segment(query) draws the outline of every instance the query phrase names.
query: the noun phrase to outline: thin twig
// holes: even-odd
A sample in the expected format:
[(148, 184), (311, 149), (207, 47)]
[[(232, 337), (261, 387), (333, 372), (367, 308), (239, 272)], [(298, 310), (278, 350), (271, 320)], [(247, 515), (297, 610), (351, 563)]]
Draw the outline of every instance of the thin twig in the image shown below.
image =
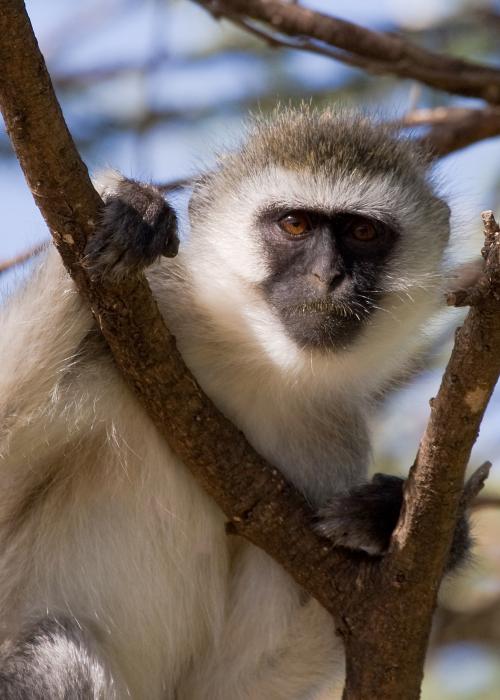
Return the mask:
[(194, 177), (188, 177), (175, 179), (162, 183), (157, 183), (156, 185), (162, 192), (167, 193), (188, 187), (190, 186), (195, 178)]
[(471, 610), (454, 610), (441, 606), (437, 612), (431, 640), (433, 645), (445, 645), (460, 642), (475, 642), (481, 644), (490, 644), (500, 648), (500, 595), (479, 607)]
[(500, 496), (486, 495), (477, 498), (472, 502), (470, 506), (472, 510), (477, 510), (489, 508), (500, 508)]
[(46, 242), (44, 243), (40, 243), (10, 258), (0, 261), (0, 274), (1, 274), (15, 267), (27, 262), (42, 251), (47, 244)]

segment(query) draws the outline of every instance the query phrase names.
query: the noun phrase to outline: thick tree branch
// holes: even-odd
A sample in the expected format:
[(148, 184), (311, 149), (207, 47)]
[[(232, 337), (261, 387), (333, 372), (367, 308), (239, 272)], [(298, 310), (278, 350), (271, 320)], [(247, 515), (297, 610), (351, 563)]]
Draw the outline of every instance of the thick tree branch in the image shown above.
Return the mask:
[[(413, 611), (431, 611), (434, 607), (443, 567), (450, 544), (462, 491), (463, 477), (484, 412), (500, 372), (500, 238), (499, 229), (490, 211), (483, 214), (485, 228), (485, 244), (483, 251), (485, 270), (477, 285), (476, 306), (471, 309), (462, 327), (456, 333), (455, 345), (436, 398), (431, 401), (431, 416), (405, 489), (405, 505), (389, 549), (374, 585), (370, 583), (364, 593), (369, 593), (352, 612), (344, 636), (346, 641), (347, 673), (345, 697), (367, 698), (375, 687), (383, 690), (379, 697), (417, 698), (419, 693), (413, 672), (405, 689), (401, 686), (401, 670), (422, 668), (429, 631), (430, 618), (425, 615), (421, 625), (409, 624), (404, 631), (405, 652), (390, 644), (383, 654), (381, 666), (371, 660), (380, 652), (380, 640), (391, 638), (396, 625)], [(362, 639), (350, 635), (351, 628), (362, 624), (366, 615), (371, 619), (370, 630), (377, 629), (377, 635), (368, 634)], [(477, 487), (487, 474), (488, 466), (484, 465), (475, 479)]]
[(272, 45), (281, 45), (323, 54), (375, 74), (385, 73), (415, 80), (448, 92), (480, 98), (495, 104), (500, 104), (500, 70), (425, 50), (395, 34), (376, 32), (344, 20), (280, 0), (194, 0), (217, 17), (225, 17), (266, 40)]
[(261, 547), (283, 565), (296, 581), (333, 613), (347, 648), (347, 677), (345, 698), (376, 698), (410, 700), (418, 697), (422, 667), (436, 593), (453, 530), (465, 466), (483, 412), (500, 368), (500, 340), (498, 236), (491, 232), (487, 241), (488, 259), (484, 295), (465, 321), (433, 410), (430, 424), (411, 477), (406, 508), (388, 557), (375, 559), (333, 548), (311, 528), (311, 514), (303, 498), (287, 484), (277, 470), (265, 463), (247, 443), (241, 433), (214, 408), (187, 370), (165, 326), (143, 277), (131, 279), (118, 286), (91, 283), (80, 263), (85, 243), (99, 216), (101, 202), (78, 155), (65, 124), (21, 0), (4, 0), (0, 17), (0, 100), (7, 128), (29, 184), (66, 265), (82, 294), (87, 298), (120, 370), (164, 437), (229, 517), (231, 529)]

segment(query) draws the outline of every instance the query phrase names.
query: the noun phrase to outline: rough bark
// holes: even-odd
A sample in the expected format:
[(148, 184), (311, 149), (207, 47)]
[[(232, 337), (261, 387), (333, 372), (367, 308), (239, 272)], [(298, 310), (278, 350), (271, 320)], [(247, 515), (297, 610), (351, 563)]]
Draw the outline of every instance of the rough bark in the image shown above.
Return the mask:
[(80, 263), (86, 237), (91, 235), (102, 206), (64, 122), (21, 0), (3, 0), (0, 18), (0, 101), (7, 128), (34, 196), (46, 220), (65, 263), (80, 291), (87, 298), (119, 368), (165, 438), (228, 516), (232, 531), (261, 547), (283, 565), (302, 587), (323, 604), (334, 616), (347, 648), (346, 699), (411, 700), (419, 696), (422, 667), (436, 594), (454, 526), (466, 462), (485, 407), (500, 368), (500, 340), (498, 235), (490, 231), (487, 244), (488, 262), (480, 300), (463, 325), (432, 412), (431, 420), (410, 478), (406, 508), (387, 557), (376, 559), (334, 548), (311, 528), (311, 514), (302, 497), (296, 493), (273, 467), (265, 463), (248, 444), (243, 435), (216, 410), (185, 367), (142, 276), (117, 285), (92, 283)]

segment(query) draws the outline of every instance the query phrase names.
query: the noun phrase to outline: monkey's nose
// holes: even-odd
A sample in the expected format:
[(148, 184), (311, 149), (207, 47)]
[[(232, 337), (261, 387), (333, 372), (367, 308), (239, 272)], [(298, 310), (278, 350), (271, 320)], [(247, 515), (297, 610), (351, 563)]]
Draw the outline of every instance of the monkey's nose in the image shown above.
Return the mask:
[(340, 270), (334, 270), (327, 273), (322, 273), (315, 271), (312, 274), (312, 279), (314, 286), (331, 291), (340, 285), (345, 278), (345, 273)]

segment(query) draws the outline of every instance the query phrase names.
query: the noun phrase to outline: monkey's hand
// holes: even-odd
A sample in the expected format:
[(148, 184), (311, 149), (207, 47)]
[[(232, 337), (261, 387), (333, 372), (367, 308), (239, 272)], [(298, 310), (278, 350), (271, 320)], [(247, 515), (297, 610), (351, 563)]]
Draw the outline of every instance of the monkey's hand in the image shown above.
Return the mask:
[[(382, 555), (388, 548), (391, 535), (397, 523), (403, 500), (404, 479), (384, 474), (376, 474), (371, 482), (355, 487), (332, 498), (319, 514), (318, 530), (336, 544), (354, 550), (362, 550), (372, 555)], [(463, 506), (455, 531), (446, 568), (447, 573), (454, 569), (465, 561), (471, 545), (471, 540), (468, 520)]]
[(177, 254), (178, 244), (176, 215), (159, 190), (152, 185), (144, 184), (126, 178), (114, 171), (107, 171), (96, 179), (95, 184), (105, 204), (101, 220), (86, 247), (84, 264), (90, 275), (94, 277), (109, 276), (119, 278), (139, 271), (151, 264), (161, 256), (173, 257)]

